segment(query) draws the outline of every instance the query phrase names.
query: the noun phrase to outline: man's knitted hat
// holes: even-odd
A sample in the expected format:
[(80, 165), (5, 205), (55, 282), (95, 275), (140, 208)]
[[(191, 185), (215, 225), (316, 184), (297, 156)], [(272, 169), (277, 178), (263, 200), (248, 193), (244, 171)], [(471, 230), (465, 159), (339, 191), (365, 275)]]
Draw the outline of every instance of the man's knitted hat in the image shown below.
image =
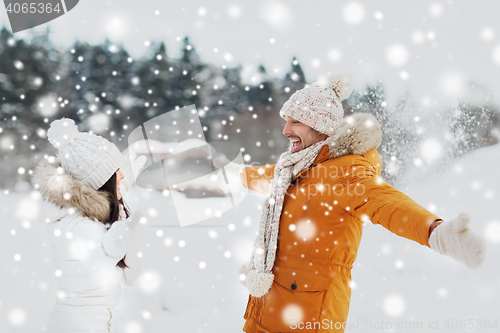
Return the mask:
[(52, 122), (47, 134), (49, 142), (59, 150), (59, 155), (63, 169), (76, 179), (96, 190), (106, 183), (120, 167), (122, 158), (120, 152), (116, 146), (104, 138), (94, 134), (83, 132), (79, 132), (75, 122), (71, 119), (63, 118)]
[(283, 106), (280, 112), (280, 116), (285, 119), (286, 115), (312, 128), (321, 133), (331, 136), (340, 125), (344, 114), (341, 101), (348, 98), (353, 90), (351, 82), (347, 77), (341, 76), (334, 76), (329, 79), (328, 84), (322, 84), (318, 82), (309, 85), (302, 89), (295, 92)]

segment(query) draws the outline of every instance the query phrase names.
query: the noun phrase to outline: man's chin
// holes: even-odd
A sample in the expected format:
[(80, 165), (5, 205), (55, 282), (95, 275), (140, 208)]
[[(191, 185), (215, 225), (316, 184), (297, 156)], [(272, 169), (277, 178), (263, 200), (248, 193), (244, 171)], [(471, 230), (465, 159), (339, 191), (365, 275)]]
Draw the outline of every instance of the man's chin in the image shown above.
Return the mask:
[(300, 145), (298, 149), (293, 150), (293, 144), (290, 144), (288, 148), (288, 152), (294, 153), (301, 152), (299, 151), (303, 150), (302, 144)]

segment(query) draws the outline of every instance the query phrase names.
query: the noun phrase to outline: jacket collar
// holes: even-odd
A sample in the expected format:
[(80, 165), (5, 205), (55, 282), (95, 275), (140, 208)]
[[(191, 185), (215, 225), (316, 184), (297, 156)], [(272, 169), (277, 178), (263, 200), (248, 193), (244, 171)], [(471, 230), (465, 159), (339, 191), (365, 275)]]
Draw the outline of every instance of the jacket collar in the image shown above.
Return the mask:
[(381, 126), (377, 119), (372, 115), (367, 113), (356, 113), (346, 117), (344, 117), (342, 123), (332, 136), (328, 137), (326, 144), (329, 148), (329, 157), (330, 159), (352, 154), (362, 155), (369, 151), (369, 150), (378, 148), (382, 142), (382, 133)]
[(304, 172), (315, 166), (328, 160), (348, 155), (362, 155), (372, 149), (378, 148), (382, 141), (382, 133), (381, 126), (377, 119), (372, 115), (367, 113), (355, 113), (351, 115), (343, 118), (342, 123), (332, 136), (328, 137), (325, 144), (320, 151), (316, 159), (310, 167), (297, 175), (294, 179), (296, 179)]
[(84, 184), (69, 174), (65, 172), (61, 165), (60, 159), (57, 158), (53, 163), (48, 160), (42, 160), (37, 166), (33, 176), (37, 188), (39, 189), (43, 199), (57, 206), (58, 208), (81, 213), (83, 216), (100, 221), (106, 221), (109, 216), (109, 196), (104, 192), (98, 191)]

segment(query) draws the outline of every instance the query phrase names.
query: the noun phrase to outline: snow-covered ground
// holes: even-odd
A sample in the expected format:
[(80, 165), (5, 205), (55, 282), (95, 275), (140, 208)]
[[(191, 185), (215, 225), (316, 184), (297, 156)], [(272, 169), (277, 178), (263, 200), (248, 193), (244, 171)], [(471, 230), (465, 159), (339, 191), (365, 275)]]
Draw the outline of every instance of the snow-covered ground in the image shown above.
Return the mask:
[[(349, 332), (498, 332), (500, 323), (499, 307), (500, 291), (500, 218), (499, 214), (500, 182), (500, 145), (479, 150), (457, 161), (446, 173), (426, 182), (422, 181), (402, 190), (422, 205), (448, 221), (464, 210), (472, 215), (471, 227), (488, 240), (488, 254), (483, 268), (471, 270), (420, 245), (395, 236), (380, 226), (367, 224), (353, 273), (353, 288)], [(248, 259), (256, 232), (263, 196), (250, 193), (243, 203), (220, 216), (186, 228), (180, 229), (171, 197), (158, 192), (134, 188), (125, 198), (133, 210), (139, 208), (148, 215), (148, 223), (139, 227), (138, 248), (144, 273), (133, 287), (124, 287), (121, 312), (121, 333), (166, 332), (241, 332), (248, 293), (238, 280), (237, 272), (240, 265)], [(37, 199), (32, 193), (6, 193), (0, 193), (0, 211), (2, 218), (0, 225), (1, 262), (0, 289), (0, 332), (40, 332), (55, 301), (55, 278), (43, 224), (37, 221)], [(185, 204), (196, 209), (200, 200), (218, 200), (214, 199), (185, 199)], [(488, 320), (490, 326), (497, 320), (497, 328), (484, 329)], [(390, 323), (395, 329), (387, 329)]]

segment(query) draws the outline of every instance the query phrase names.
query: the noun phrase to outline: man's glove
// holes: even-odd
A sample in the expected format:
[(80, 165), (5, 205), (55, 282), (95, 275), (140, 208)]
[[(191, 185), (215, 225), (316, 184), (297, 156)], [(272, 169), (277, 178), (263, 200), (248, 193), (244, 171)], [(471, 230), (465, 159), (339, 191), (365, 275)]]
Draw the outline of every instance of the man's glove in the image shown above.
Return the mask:
[[(233, 163), (224, 157), (219, 157), (214, 160), (214, 166), (221, 169), (217, 175), (217, 184), (221, 190), (228, 193), (230, 184), (237, 189), (244, 188), (244, 185), (241, 180), (241, 174), (243, 170), (247, 165)], [(224, 167), (225, 177), (222, 170)]]
[(441, 254), (449, 256), (471, 268), (477, 268), (481, 266), (485, 258), (486, 245), (484, 240), (476, 233), (469, 229), (468, 225), (470, 222), (470, 215), (466, 213), (461, 213), (456, 219), (444, 222), (433, 230), (429, 238), (429, 242), (431, 249)]

